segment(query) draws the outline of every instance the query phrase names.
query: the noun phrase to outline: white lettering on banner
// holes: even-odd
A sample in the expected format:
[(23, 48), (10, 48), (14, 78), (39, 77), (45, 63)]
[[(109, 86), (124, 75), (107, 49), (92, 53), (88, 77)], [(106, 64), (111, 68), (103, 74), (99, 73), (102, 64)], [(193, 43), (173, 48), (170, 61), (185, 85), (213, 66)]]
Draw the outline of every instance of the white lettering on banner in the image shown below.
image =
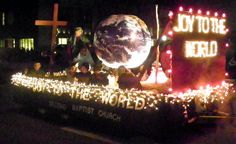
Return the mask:
[(138, 98), (137, 96), (135, 104), (135, 110), (142, 110), (144, 108), (145, 104), (145, 100), (142, 98)]
[(127, 109), (142, 110), (144, 108), (145, 104), (145, 99), (140, 97), (136, 97), (136, 99), (134, 100), (123, 95), (116, 95), (112, 94), (114, 95), (105, 95), (103, 96), (101, 101), (103, 105), (104, 104), (109, 105), (113, 107), (121, 107)]
[(205, 41), (185, 41), (185, 57), (189, 58), (190, 57), (213, 57), (217, 55), (218, 47), (217, 41), (209, 41), (211, 42)]
[(98, 116), (106, 119), (110, 119), (114, 121), (119, 122), (121, 121), (121, 118), (118, 114), (114, 113), (101, 110), (98, 110)]
[(61, 103), (59, 102), (53, 101), (49, 101), (49, 107), (56, 108), (57, 109), (66, 110), (67, 108), (66, 104)]
[[(175, 27), (173, 28), (175, 32), (187, 32), (191, 33), (195, 31), (196, 32), (201, 33), (205, 33), (205, 34), (209, 33), (220, 34), (226, 34), (226, 27), (225, 25), (226, 19), (222, 18), (209, 17), (205, 16), (201, 16), (197, 15), (198, 16), (192, 15), (182, 14), (178, 14), (177, 17), (177, 26), (173, 26)], [(194, 28), (197, 28), (197, 30), (194, 30)]]
[(76, 111), (81, 112), (88, 114), (93, 115), (94, 111), (94, 108), (92, 107), (80, 105), (72, 105), (72, 111)]
[(77, 112), (79, 112), (94, 116), (106, 119), (109, 119), (114, 121), (119, 122), (121, 121), (121, 117), (120, 115), (116, 113), (103, 110), (99, 109), (97, 109), (93, 107), (82, 105), (80, 105), (72, 104), (71, 110)]

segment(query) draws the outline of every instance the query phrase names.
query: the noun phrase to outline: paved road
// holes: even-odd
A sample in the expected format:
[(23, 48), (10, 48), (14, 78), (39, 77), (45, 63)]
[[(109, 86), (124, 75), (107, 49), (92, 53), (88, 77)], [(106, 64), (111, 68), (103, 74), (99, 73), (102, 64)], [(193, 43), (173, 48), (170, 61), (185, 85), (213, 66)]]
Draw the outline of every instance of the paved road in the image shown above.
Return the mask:
[(88, 131), (82, 130), (77, 129), (72, 127), (68, 127), (64, 125), (59, 124), (59, 123), (44, 119), (38, 115), (27, 114), (17, 110), (20, 107), (9, 108), (5, 105), (3, 108), (1, 105), (0, 118), (0, 144), (32, 144), (30, 143), (39, 144), (76, 144), (81, 143), (86, 144), (115, 143), (119, 143), (118, 141), (112, 140), (108, 137), (98, 135)]

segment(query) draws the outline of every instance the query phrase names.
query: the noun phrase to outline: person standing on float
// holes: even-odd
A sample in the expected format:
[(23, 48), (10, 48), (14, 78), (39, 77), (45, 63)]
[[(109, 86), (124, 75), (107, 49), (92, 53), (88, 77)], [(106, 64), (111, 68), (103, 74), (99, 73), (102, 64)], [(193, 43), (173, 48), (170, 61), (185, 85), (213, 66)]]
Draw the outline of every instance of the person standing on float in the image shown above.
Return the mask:
[(73, 44), (72, 56), (75, 57), (77, 56), (81, 49), (82, 48), (87, 46), (90, 42), (90, 41), (86, 35), (84, 33), (83, 29), (81, 27), (77, 27), (75, 30), (75, 34)]

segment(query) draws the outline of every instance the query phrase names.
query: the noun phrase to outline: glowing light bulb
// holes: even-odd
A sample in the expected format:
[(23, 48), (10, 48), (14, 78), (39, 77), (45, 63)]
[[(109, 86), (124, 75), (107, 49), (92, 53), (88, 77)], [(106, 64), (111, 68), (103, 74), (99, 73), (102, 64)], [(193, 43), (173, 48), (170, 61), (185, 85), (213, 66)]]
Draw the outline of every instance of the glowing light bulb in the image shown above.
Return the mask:
[(210, 11), (207, 11), (206, 14), (209, 15), (210, 15)]
[(229, 43), (226, 43), (225, 46), (228, 47), (229, 47)]
[(168, 34), (168, 35), (173, 36), (173, 31), (169, 31)]
[(166, 41), (167, 40), (167, 36), (165, 35), (164, 34), (161, 38), (162, 41)]
[(172, 70), (170, 69), (167, 70), (168, 73), (172, 73)]
[(193, 11), (192, 7), (191, 9), (190, 7), (189, 12), (192, 13)]
[(172, 51), (171, 50), (167, 50), (166, 53), (168, 54), (172, 54)]
[(200, 9), (196, 12), (199, 14), (203, 13), (202, 12)]
[(173, 12), (171, 11), (170, 10), (168, 15), (171, 19), (173, 16)]
[(183, 7), (181, 5), (179, 8), (179, 11), (183, 11)]
[(222, 17), (225, 18), (226, 16), (225, 12), (224, 14), (223, 12)]
[(225, 76), (228, 76), (228, 73), (226, 71)]
[(168, 91), (171, 92), (174, 90), (171, 88), (169, 88)]

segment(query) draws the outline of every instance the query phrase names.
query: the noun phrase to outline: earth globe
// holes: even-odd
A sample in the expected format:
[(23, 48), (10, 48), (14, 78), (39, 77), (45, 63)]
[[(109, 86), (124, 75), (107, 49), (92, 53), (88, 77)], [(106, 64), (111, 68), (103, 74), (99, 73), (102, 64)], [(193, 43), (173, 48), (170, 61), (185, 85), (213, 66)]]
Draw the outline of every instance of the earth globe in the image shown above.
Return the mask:
[(94, 36), (94, 42), (95, 50), (96, 54), (101, 61), (107, 66), (113, 68), (117, 68), (121, 66), (125, 66), (127, 68), (134, 68), (139, 66), (145, 61), (149, 54), (152, 44), (151, 36), (146, 24), (141, 19), (136, 16), (132, 15), (111, 15), (111, 16), (100, 22), (95, 31)]

